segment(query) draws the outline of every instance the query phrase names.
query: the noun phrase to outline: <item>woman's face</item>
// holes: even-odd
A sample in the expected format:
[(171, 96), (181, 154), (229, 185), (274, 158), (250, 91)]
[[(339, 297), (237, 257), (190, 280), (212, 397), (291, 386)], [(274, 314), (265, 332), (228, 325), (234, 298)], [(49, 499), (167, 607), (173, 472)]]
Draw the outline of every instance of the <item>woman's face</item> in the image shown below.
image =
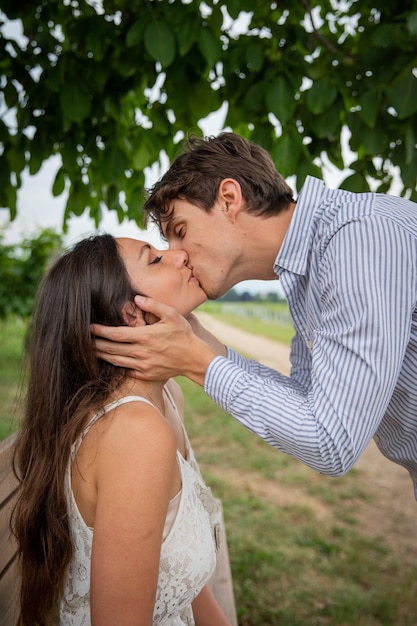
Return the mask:
[(120, 256), (127, 270), (132, 286), (140, 293), (174, 308), (183, 315), (187, 315), (201, 304), (207, 300), (207, 296), (187, 265), (188, 257), (184, 250), (158, 250), (148, 243), (143, 241), (129, 238), (116, 238)]

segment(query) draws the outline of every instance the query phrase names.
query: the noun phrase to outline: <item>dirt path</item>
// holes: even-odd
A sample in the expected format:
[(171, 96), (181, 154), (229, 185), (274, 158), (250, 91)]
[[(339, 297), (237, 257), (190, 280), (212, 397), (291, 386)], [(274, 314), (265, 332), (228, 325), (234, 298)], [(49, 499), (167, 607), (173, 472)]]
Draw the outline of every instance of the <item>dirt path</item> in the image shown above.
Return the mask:
[[(384, 536), (386, 544), (402, 555), (407, 562), (415, 561), (417, 557), (417, 504), (414, 498), (411, 480), (407, 472), (401, 467), (387, 460), (378, 450), (372, 441), (355, 466), (360, 472), (363, 478), (363, 485), (372, 497), (372, 503), (362, 502), (355, 511), (355, 517), (363, 532), (370, 537)], [(246, 332), (227, 325), (204, 313), (199, 313), (198, 317), (208, 330), (230, 346), (245, 354), (253, 357), (259, 361), (284, 373), (289, 373), (289, 351), (286, 346), (264, 338), (257, 337)], [(268, 497), (272, 501), (282, 505), (298, 502), (304, 497), (305, 504), (313, 509), (319, 519), (326, 516), (326, 509), (310, 496), (303, 495), (302, 490), (289, 489), (272, 481), (262, 481), (250, 475), (242, 476), (241, 471), (229, 477), (232, 481), (250, 485), (253, 490)]]

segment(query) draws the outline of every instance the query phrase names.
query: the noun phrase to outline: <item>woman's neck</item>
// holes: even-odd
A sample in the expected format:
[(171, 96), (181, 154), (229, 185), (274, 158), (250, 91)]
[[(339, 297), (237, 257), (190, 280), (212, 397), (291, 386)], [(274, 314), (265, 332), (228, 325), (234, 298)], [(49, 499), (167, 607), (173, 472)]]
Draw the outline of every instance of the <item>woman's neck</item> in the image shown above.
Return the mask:
[(150, 381), (140, 380), (133, 377), (128, 377), (117, 390), (116, 395), (117, 397), (121, 397), (129, 395), (136, 395), (141, 396), (147, 399), (160, 410), (163, 415), (165, 412), (164, 408), (163, 389), (167, 381)]

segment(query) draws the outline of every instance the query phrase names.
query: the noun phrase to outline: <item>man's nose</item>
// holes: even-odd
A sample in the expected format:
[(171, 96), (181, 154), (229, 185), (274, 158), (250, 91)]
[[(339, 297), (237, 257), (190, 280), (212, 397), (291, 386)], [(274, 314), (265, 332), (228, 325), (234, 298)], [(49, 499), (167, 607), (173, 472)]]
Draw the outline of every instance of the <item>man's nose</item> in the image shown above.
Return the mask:
[(169, 250), (181, 250), (181, 241), (177, 238), (173, 238), (169, 240)]

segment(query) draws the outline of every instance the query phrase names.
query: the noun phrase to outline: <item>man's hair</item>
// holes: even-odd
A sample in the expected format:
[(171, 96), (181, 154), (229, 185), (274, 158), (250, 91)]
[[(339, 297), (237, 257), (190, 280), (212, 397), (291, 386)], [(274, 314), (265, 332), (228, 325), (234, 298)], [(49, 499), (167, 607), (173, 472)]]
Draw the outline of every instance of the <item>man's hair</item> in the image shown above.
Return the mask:
[(204, 137), (190, 136), (185, 143), (184, 150), (173, 162), (169, 169), (155, 185), (148, 191), (149, 195), (143, 207), (146, 218), (156, 223), (162, 232), (162, 223), (170, 219), (172, 212), (172, 201), (179, 199), (187, 201), (210, 213), (215, 203), (221, 181), (226, 178), (233, 178), (240, 184), (247, 212), (263, 217), (275, 215), (286, 209), (293, 200), (293, 191), (278, 172), (268, 152), (258, 145), (249, 141), (234, 133), (225, 132), (215, 137)]

